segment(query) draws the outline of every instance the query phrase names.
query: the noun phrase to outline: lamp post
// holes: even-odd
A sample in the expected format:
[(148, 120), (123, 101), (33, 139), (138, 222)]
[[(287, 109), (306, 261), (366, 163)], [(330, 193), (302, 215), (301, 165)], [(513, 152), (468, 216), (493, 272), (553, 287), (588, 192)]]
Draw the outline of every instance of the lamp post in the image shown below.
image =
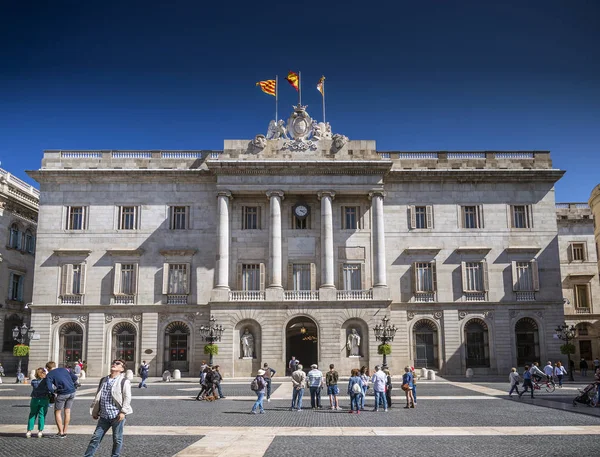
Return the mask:
[[(215, 342), (220, 342), (224, 329), (222, 325), (217, 325), (214, 316), (211, 316), (209, 322), (209, 326), (201, 326), (199, 330), (202, 337), (206, 342), (211, 345)], [(210, 356), (209, 363), (212, 368), (213, 365), (213, 354), (211, 351)]]
[[(389, 326), (389, 319), (386, 315), (382, 319), (382, 323), (375, 326), (373, 330), (375, 335), (376, 341), (380, 341), (382, 345), (389, 344), (387, 343), (393, 341), (394, 336), (398, 329), (394, 326), (396, 325)], [(386, 357), (386, 353), (384, 350), (383, 355), (383, 366), (387, 365)]]
[[(565, 341), (565, 346), (569, 345), (569, 342), (575, 339), (576, 333), (576, 327), (573, 325), (569, 326), (565, 323), (557, 326), (555, 330), (557, 338), (561, 340)], [(568, 359), (568, 364), (569, 368), (568, 372), (570, 381), (574, 381), (573, 375), (573, 371), (570, 357), (571, 353), (567, 351)]]
[[(17, 325), (12, 331), (12, 335), (14, 340), (19, 344), (25, 344), (32, 339), (35, 332), (33, 328), (28, 328), (25, 323), (19, 328)], [(17, 371), (17, 382), (19, 382), (21, 372), (22, 356), (19, 356), (19, 361)]]

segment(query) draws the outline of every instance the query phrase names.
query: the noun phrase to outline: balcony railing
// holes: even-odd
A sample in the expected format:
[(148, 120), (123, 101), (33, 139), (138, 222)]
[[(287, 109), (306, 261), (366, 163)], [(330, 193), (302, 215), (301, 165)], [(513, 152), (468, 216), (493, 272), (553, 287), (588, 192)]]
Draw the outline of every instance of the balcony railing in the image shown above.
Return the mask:
[(422, 293), (416, 293), (415, 296), (415, 302), (435, 302), (435, 292), (426, 292)]
[(78, 294), (76, 295), (70, 294), (72, 295), (64, 295), (60, 296), (61, 302), (61, 304), (76, 305), (81, 305), (83, 301), (83, 295)]
[(167, 304), (170, 305), (187, 305), (188, 301), (188, 295), (182, 295), (178, 294), (176, 295), (171, 294), (167, 295)]
[(302, 301), (319, 300), (319, 291), (303, 290), (295, 290), (293, 291), (284, 291), (284, 300), (298, 300)]
[(591, 308), (587, 307), (586, 308), (580, 307), (576, 308), (575, 309), (575, 313), (578, 314), (590, 314), (591, 312)]
[(486, 293), (484, 292), (466, 292), (464, 293), (465, 301), (469, 302), (480, 301), (485, 301), (486, 299)]
[(534, 301), (535, 299), (535, 292), (531, 291), (517, 291), (516, 294), (516, 301)]
[(373, 290), (343, 290), (341, 291), (337, 291), (337, 300), (373, 300)]
[(229, 291), (229, 301), (265, 301), (265, 291)]
[(136, 296), (134, 295), (129, 295), (123, 294), (125, 295), (115, 295), (113, 298), (113, 304), (125, 305), (130, 304), (135, 304), (135, 300)]

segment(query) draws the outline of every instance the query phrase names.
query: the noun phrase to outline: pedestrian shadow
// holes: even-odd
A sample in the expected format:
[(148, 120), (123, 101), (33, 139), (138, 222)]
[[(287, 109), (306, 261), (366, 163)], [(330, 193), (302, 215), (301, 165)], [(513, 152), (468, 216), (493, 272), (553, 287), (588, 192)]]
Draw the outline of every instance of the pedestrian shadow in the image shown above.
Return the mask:
[(13, 437), (26, 439), (24, 433), (14, 433), (4, 432), (0, 432), (0, 438), (4, 437), (9, 438)]

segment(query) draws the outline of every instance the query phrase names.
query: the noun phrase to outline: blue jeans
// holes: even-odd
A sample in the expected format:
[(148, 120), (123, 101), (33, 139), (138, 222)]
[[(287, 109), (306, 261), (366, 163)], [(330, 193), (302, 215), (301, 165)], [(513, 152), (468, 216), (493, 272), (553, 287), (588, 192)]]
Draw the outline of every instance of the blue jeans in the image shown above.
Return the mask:
[(252, 412), (255, 412), (258, 406), (260, 412), (264, 412), (263, 403), (265, 393), (264, 391), (260, 391), (258, 392), (257, 393), (257, 399), (255, 403), (252, 408)]
[(379, 392), (375, 391), (375, 410), (378, 410), (378, 407), (381, 400), (383, 403), (384, 409), (387, 409), (388, 407), (387, 403), (387, 399), (385, 395), (385, 392)]
[(365, 401), (368, 388), (366, 385), (363, 385), (362, 387), (363, 395), (362, 393), (361, 404), (361, 408), (364, 409), (365, 407)]
[(413, 383), (412, 388), (413, 397), (415, 404), (417, 401), (416, 385), (414, 384)]
[(361, 394), (353, 394), (353, 392), (350, 396), (351, 406), (351, 411), (355, 410), (359, 412), (361, 405), (361, 398), (365, 399), (363, 398), (365, 397)]
[(224, 397), (222, 393), (220, 382), (217, 384), (215, 384), (218, 392), (219, 397), (222, 398)]
[(272, 382), (270, 378), (266, 378), (265, 380), (267, 385), (266, 389), (267, 393), (267, 399), (270, 399), (271, 395), (271, 384)]
[(141, 377), (141, 381), (138, 386), (139, 388), (146, 387), (147, 387), (145, 383), (148, 377), (147, 375)]
[(321, 387), (312, 387), (311, 385), (310, 389), (311, 399), (311, 407), (313, 408), (317, 407), (321, 408)]
[(559, 386), (562, 387), (563, 375), (557, 375), (558, 380), (559, 382)]
[(293, 395), (291, 407), (293, 409), (297, 408), (299, 410), (303, 409), (302, 408), (302, 401), (304, 392), (303, 388), (298, 389), (294, 388), (293, 391)]
[(113, 437), (112, 457), (119, 457), (123, 442), (123, 428), (126, 420), (118, 421), (118, 418), (111, 420), (100, 417), (96, 428), (85, 453), (83, 457), (92, 457), (97, 450), (104, 436), (110, 427), (111, 429), (112, 427)]

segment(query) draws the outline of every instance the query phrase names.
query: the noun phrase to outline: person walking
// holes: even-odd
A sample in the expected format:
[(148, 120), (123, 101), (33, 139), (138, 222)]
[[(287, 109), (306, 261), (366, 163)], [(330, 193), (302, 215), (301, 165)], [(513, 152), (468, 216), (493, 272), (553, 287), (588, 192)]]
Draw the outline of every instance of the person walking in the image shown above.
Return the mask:
[(364, 412), (365, 406), (365, 400), (367, 396), (367, 391), (369, 388), (369, 384), (371, 381), (371, 373), (369, 373), (369, 369), (363, 365), (360, 369), (360, 378), (362, 381), (362, 389), (363, 393), (360, 400), (361, 404), (360, 407)]
[(593, 361), (594, 371), (595, 374), (600, 367), (600, 361), (597, 356)]
[(333, 363), (329, 365), (330, 370), (326, 374), (326, 379), (327, 393), (329, 397), (331, 410), (340, 410), (338, 399), (339, 391), (338, 384), (337, 386), (339, 376), (337, 371), (336, 371)]
[(348, 383), (348, 394), (350, 397), (350, 414), (356, 412), (356, 414), (360, 414), (361, 404), (361, 399), (363, 391), (363, 381), (359, 371), (357, 368), (351, 370), (351, 376)]
[[(57, 368), (55, 361), (50, 361), (45, 365), (48, 372), (45, 379), (49, 393), (57, 393), (54, 406), (54, 412), (55, 422), (57, 426), (58, 432), (54, 437), (57, 438), (65, 438), (67, 435), (68, 427), (70, 423), (71, 410), (76, 394), (76, 390), (75, 383), (78, 381), (77, 376), (70, 372), (65, 368)], [(63, 418), (63, 410), (64, 412), (64, 421)]]
[(45, 420), (49, 404), (49, 391), (47, 385), (44, 380), (46, 376), (45, 368), (36, 368), (35, 377), (31, 382), (32, 390), (30, 404), (29, 418), (27, 427), (26, 438), (30, 438), (34, 428), (36, 417), (38, 420), (38, 438), (43, 437), (43, 432), (45, 424)]
[(307, 376), (308, 384), (311, 396), (311, 406), (313, 410), (320, 409), (322, 408), (321, 403), (321, 392), (323, 381), (323, 374), (318, 368), (318, 364), (312, 364), (309, 372)]
[(125, 376), (126, 362), (120, 358), (112, 362), (109, 375), (101, 378), (94, 401), (91, 408), (91, 414), (94, 420), (99, 420), (83, 457), (92, 457), (95, 453), (109, 428), (111, 428), (113, 436), (112, 457), (120, 457), (123, 441), (123, 431), (126, 420), (126, 416), (133, 413), (131, 405), (131, 383)]
[(288, 368), (290, 373), (292, 373), (297, 370), (297, 368), (300, 362), (296, 358), (295, 356), (292, 356), (291, 359), (288, 364)]
[(263, 406), (263, 402), (265, 394), (266, 384), (264, 377), (265, 371), (259, 368), (257, 375), (255, 379), (258, 390), (254, 390), (257, 395), (257, 399), (252, 408), (251, 414), (256, 414), (256, 409), (260, 409), (259, 410), (260, 415), (265, 413)]
[(534, 388), (532, 382), (532, 375), (530, 370), (530, 366), (526, 364), (524, 367), (523, 378), (523, 387), (524, 389), (518, 394), (519, 398), (530, 389), (531, 389), (531, 397), (533, 400), (534, 396)]
[(415, 405), (412, 388), (413, 386), (413, 375), (410, 366), (405, 367), (405, 372), (402, 379), (402, 389), (405, 390), (406, 398), (406, 404), (405, 409), (411, 408), (415, 408)]
[[(204, 398), (206, 394), (209, 390), (207, 378), (209, 372), (211, 372), (211, 377), (210, 377), (212, 380), (212, 370), (210, 370), (210, 367), (206, 366), (201, 372), (199, 382), (201, 386), (201, 388), (196, 398), (197, 401), (204, 400)], [(212, 381), (210, 383), (212, 386)]]
[(291, 378), (293, 387), (291, 410), (302, 411), (302, 402), (305, 386), (306, 388), (306, 375), (303, 370), (303, 365), (297, 365), (297, 370), (292, 373)]
[(559, 388), (562, 388), (563, 376), (568, 373), (560, 361), (558, 361), (555, 366), (554, 370), (554, 374), (557, 378), (559, 383)]
[(414, 405), (416, 406), (417, 404), (417, 391), (416, 387), (417, 381), (417, 376), (415, 370), (415, 369), (412, 365), (411, 368), (411, 372), (413, 376), (413, 386), (412, 388)]
[(585, 358), (581, 358), (580, 364), (580, 372), (583, 377), (587, 376), (588, 364)]
[(2, 384), (2, 379), (5, 375), (4, 367), (3, 367), (1, 363), (0, 364), (0, 384)]
[(213, 368), (213, 394), (217, 399), (217, 394), (218, 392), (218, 398), (221, 399), (227, 398), (223, 395), (221, 387), (221, 382), (223, 378), (221, 373), (220, 372), (220, 366), (216, 364)]
[(139, 374), (141, 378), (141, 382), (139, 383), (138, 388), (147, 388), (146, 381), (148, 377), (149, 373), (149, 363), (148, 365), (144, 359), (138, 370), (138, 374)]
[(265, 362), (263, 365), (263, 369), (265, 372), (264, 378), (267, 384), (266, 390), (267, 394), (267, 402), (271, 401), (272, 379), (272, 378), (276, 373), (276, 371), (268, 366), (268, 363)]
[(508, 396), (512, 396), (513, 391), (516, 391), (517, 395), (519, 395), (519, 389), (518, 391), (519, 381), (519, 374), (516, 368), (514, 366), (512, 369), (511, 367), (511, 372), (509, 375), (509, 381), (511, 386)]
[(387, 400), (385, 394), (385, 389), (387, 378), (385, 374), (381, 369), (381, 368), (378, 364), (375, 368), (375, 372), (371, 379), (373, 386), (375, 397), (375, 406), (373, 411), (378, 411), (380, 399), (384, 400), (383, 401), (384, 411), (387, 412), (388, 410)]

